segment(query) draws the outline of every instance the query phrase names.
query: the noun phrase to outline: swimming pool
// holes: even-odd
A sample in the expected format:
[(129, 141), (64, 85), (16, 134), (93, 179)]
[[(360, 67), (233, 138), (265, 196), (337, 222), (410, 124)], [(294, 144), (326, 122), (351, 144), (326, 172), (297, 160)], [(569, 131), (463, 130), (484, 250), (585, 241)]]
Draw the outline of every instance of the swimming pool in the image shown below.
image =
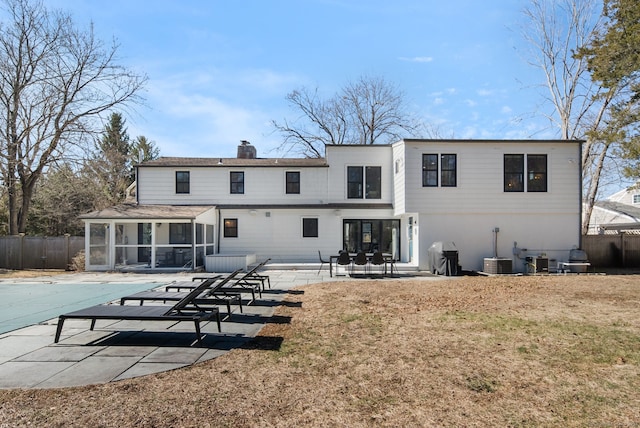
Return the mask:
[(112, 301), (126, 295), (159, 287), (161, 283), (15, 283), (4, 283), (0, 284), (0, 334), (56, 318), (61, 314)]

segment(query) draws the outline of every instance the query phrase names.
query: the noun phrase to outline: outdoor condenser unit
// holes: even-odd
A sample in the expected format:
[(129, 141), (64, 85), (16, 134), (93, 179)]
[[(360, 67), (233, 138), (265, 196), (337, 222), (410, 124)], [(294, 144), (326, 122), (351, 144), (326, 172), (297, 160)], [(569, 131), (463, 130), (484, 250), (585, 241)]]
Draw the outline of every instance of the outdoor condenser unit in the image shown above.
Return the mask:
[(549, 273), (549, 259), (545, 257), (526, 257), (526, 261), (529, 267), (529, 273)]
[(512, 260), (507, 258), (485, 258), (483, 271), (488, 274), (512, 274)]

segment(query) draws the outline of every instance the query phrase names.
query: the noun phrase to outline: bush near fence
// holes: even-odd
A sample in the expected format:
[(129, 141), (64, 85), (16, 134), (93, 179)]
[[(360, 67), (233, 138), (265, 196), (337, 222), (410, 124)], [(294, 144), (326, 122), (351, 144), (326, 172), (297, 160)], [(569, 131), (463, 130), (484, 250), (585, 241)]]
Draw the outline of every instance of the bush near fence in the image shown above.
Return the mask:
[(84, 250), (84, 237), (72, 236), (67, 235), (56, 237), (42, 237), (21, 235), (0, 237), (0, 268), (15, 270), (32, 269), (61, 269), (68, 270), (72, 269), (73, 259), (79, 252)]

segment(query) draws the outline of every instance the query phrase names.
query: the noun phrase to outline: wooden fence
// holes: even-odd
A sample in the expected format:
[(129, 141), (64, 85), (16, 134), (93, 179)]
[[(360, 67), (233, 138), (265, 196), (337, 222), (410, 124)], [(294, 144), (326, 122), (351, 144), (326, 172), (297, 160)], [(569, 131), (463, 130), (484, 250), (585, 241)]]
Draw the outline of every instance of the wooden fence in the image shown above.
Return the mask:
[(582, 248), (586, 253), (592, 266), (596, 267), (621, 268), (627, 268), (640, 267), (640, 235), (620, 233), (621, 234), (601, 235), (583, 235)]
[(84, 250), (84, 237), (71, 236), (67, 235), (58, 237), (43, 237), (19, 235), (17, 236), (6, 236), (0, 237), (0, 268), (20, 270), (25, 269), (68, 269), (73, 259), (79, 251)]
[[(0, 268), (11, 269), (68, 269), (77, 253), (84, 249), (84, 237), (66, 235), (58, 237), (6, 236), (0, 237)], [(625, 268), (640, 267), (640, 235), (620, 233), (609, 235), (584, 235), (582, 249), (586, 252), (592, 266), (602, 268)]]

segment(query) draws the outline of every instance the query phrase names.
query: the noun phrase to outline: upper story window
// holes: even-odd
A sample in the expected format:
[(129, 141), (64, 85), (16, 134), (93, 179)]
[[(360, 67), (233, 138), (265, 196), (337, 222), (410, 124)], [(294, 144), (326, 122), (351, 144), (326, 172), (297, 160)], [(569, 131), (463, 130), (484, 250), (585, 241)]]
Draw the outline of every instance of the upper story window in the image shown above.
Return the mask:
[(422, 161), (422, 168), (423, 172), (422, 179), (423, 187), (438, 187), (439, 185), (442, 187), (457, 187), (457, 154), (423, 154)]
[(175, 190), (177, 194), (190, 194), (190, 171), (176, 171), (175, 176)]
[(362, 199), (363, 197), (367, 199), (381, 199), (381, 167), (377, 166), (347, 166), (347, 197), (350, 199)]
[[(525, 192), (547, 192), (547, 155), (534, 155), (514, 154), (504, 154), (504, 192)], [(525, 157), (526, 159), (526, 172), (525, 169)]]
[(244, 172), (232, 171), (230, 174), (230, 194), (244, 194)]
[(527, 192), (547, 192), (547, 154), (533, 155), (529, 155), (527, 155)]
[(640, 194), (634, 194), (632, 197), (632, 203), (635, 204), (640, 204)]
[(296, 171), (287, 171), (285, 175), (286, 183), (286, 194), (300, 194), (300, 172)]

